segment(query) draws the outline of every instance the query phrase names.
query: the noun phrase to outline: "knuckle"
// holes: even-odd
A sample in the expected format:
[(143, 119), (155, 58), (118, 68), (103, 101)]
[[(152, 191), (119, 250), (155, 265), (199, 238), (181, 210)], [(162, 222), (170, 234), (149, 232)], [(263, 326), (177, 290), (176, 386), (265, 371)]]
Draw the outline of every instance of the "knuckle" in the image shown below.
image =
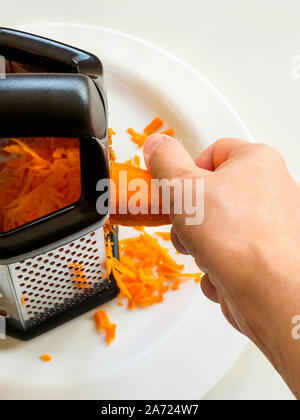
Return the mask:
[(273, 147), (269, 145), (265, 144), (257, 144), (255, 145), (254, 145), (259, 153), (260, 153), (266, 158), (274, 159), (279, 160), (283, 160), (283, 158), (279, 151)]

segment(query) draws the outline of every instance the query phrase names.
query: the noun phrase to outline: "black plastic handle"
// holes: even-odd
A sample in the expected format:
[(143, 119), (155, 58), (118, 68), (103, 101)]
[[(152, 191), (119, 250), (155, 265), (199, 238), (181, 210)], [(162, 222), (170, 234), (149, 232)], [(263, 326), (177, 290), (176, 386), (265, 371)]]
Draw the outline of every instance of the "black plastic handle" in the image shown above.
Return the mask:
[(102, 77), (103, 69), (101, 61), (95, 55), (68, 45), (42, 37), (28, 33), (6, 28), (0, 28), (0, 55), (2, 55), (7, 59), (16, 61), (23, 64), (34, 65), (43, 68), (49, 72), (76, 73), (81, 73), (94, 78)]
[(0, 137), (79, 137), (88, 136), (100, 139), (105, 138), (107, 130), (107, 117), (103, 99), (92, 79), (82, 74), (46, 74), (8, 74), (5, 79), (0, 80)]

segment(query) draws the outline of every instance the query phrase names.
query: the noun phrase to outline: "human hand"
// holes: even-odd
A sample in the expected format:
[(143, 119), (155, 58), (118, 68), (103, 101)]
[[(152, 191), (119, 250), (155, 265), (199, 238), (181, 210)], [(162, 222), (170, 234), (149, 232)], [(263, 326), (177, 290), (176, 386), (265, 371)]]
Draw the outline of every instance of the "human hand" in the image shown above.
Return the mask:
[(172, 228), (171, 235), (173, 244), (178, 251), (192, 255), (201, 270), (206, 273), (202, 280), (201, 286), (204, 293), (211, 300), (219, 303), (226, 318), (234, 327), (247, 336), (262, 350), (286, 381), (296, 395), (300, 397), (300, 367), (297, 360), (300, 355), (300, 344), (291, 337), (292, 318), (300, 312), (300, 188), (289, 174), (282, 157), (277, 151), (266, 145), (252, 144), (240, 139), (221, 139), (208, 148), (194, 161), (179, 142), (167, 136), (161, 135), (154, 135), (148, 138), (144, 148), (145, 161), (154, 179), (204, 179), (205, 187), (204, 201), (205, 213), (203, 224), (192, 226), (185, 224), (186, 214), (171, 214)]

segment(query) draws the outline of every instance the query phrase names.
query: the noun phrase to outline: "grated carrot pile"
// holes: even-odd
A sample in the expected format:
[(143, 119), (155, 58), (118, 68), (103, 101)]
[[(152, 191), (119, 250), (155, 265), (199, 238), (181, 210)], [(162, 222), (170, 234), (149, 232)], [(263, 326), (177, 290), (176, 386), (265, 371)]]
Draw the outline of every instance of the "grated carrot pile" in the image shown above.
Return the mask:
[(105, 332), (106, 336), (106, 339), (107, 345), (108, 347), (115, 338), (116, 334), (116, 324), (112, 324), (105, 310), (101, 310), (94, 313), (94, 317), (96, 324), (97, 327), (100, 333), (101, 333)]
[[(120, 256), (119, 260), (113, 257), (111, 250), (111, 245), (108, 238), (107, 251), (107, 269), (109, 273), (112, 272), (120, 290), (119, 299), (127, 299), (129, 309), (133, 309), (137, 306), (142, 307), (164, 302), (164, 294), (170, 290), (178, 290), (181, 283), (190, 279), (197, 281), (202, 278), (200, 273), (183, 273), (184, 265), (178, 265), (169, 254), (167, 249), (163, 248), (156, 239), (143, 230), (139, 237), (130, 238), (119, 240)], [(107, 233), (112, 230), (112, 226), (108, 221), (105, 228)]]
[(1, 140), (0, 146), (0, 233), (6, 232), (70, 205), (79, 200), (81, 193), (80, 160), (78, 139), (66, 138), (48, 138), (16, 139), (12, 138), (7, 141)]

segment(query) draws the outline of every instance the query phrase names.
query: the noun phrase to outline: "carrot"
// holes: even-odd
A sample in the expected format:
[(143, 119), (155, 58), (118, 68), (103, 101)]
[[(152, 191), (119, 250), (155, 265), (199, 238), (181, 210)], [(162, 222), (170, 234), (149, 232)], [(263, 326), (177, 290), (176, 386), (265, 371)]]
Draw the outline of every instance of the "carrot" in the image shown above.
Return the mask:
[(112, 140), (116, 133), (112, 130), (114, 129), (109, 128), (108, 131), (108, 139), (109, 147), (110, 161), (114, 161), (116, 160), (116, 156), (114, 151), (112, 147)]
[[(113, 257), (110, 243), (106, 244), (109, 272), (112, 272), (120, 290), (119, 299), (127, 299), (129, 309), (134, 309), (138, 306), (143, 307), (164, 302), (164, 295), (170, 290), (178, 290), (181, 283), (193, 278), (196, 280), (201, 275), (198, 273), (183, 273), (184, 265), (177, 264), (165, 249), (159, 244), (158, 239), (154, 238), (143, 230), (140, 236), (121, 240), (119, 241), (120, 255), (119, 261)], [(109, 221), (104, 227), (107, 236), (113, 227)]]
[(137, 167), (138, 168), (142, 167), (141, 166), (140, 156), (136, 155), (132, 158), (134, 159), (129, 159), (125, 161), (125, 164)]
[(175, 133), (174, 129), (171, 128), (166, 130), (162, 132), (160, 133), (166, 135), (173, 137), (174, 137)]
[(52, 357), (51, 356), (47, 354), (43, 354), (41, 357), (41, 360), (44, 362), (48, 362), (52, 361)]
[(64, 138), (41, 138), (19, 139), (12, 138), (7, 142), (0, 144), (0, 156), (3, 161), (0, 166), (0, 233), (6, 232), (70, 205), (79, 200), (81, 192), (81, 183), (79, 145), (78, 139)]
[(171, 240), (171, 236), (170, 232), (155, 232), (155, 236), (156, 235), (162, 239), (166, 241), (170, 241)]
[(148, 136), (149, 136), (155, 133), (158, 129), (162, 127), (163, 123), (164, 123), (163, 120), (158, 117), (156, 117), (144, 130), (144, 134)]
[[(165, 214), (162, 214), (162, 207), (159, 196), (155, 197), (156, 204), (158, 200), (159, 214), (151, 214), (151, 176), (149, 171), (127, 164), (112, 162), (111, 165), (111, 178), (114, 182), (116, 186), (116, 197), (111, 196), (111, 209), (112, 209), (110, 217), (112, 224), (127, 226), (158, 226), (170, 224), (169, 215)], [(129, 210), (121, 207), (127, 206), (130, 199), (136, 192), (124, 191), (120, 185), (120, 173), (125, 171), (128, 185), (132, 180), (139, 179), (146, 181), (148, 188), (148, 194), (142, 197), (143, 202), (140, 206), (142, 209), (144, 202), (147, 208), (148, 214), (140, 214), (134, 215), (129, 213)], [(127, 194), (127, 201), (125, 195), (125, 194)], [(128, 214), (121, 214), (125, 212)]]
[(127, 133), (131, 135), (131, 141), (135, 143), (139, 148), (143, 147), (145, 142), (147, 138), (147, 135), (141, 134), (137, 132), (131, 128), (128, 128)]
[(116, 334), (116, 324), (112, 324), (105, 310), (101, 310), (94, 313), (94, 317), (97, 329), (101, 333), (105, 332), (106, 336), (106, 339), (107, 345), (108, 347), (115, 338)]

